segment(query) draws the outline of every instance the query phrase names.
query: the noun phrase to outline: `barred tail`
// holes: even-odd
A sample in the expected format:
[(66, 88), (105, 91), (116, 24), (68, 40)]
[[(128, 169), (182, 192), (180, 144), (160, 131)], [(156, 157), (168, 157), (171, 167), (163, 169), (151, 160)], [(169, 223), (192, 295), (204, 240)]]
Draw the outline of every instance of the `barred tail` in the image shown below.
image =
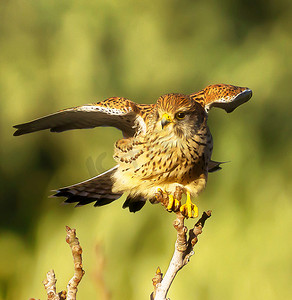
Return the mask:
[(100, 206), (108, 204), (122, 196), (122, 193), (113, 193), (112, 191), (113, 181), (112, 176), (115, 172), (118, 166), (115, 167), (97, 176), (90, 179), (77, 184), (59, 189), (52, 197), (66, 197), (65, 203), (77, 203), (76, 206), (82, 206), (90, 203), (95, 202), (94, 206)]

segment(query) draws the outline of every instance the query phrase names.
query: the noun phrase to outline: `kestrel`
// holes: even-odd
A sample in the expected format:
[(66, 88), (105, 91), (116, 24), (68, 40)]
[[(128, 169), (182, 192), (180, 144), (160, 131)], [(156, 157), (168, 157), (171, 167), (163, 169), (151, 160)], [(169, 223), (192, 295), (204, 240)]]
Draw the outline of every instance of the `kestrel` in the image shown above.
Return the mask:
[[(113, 97), (97, 103), (80, 106), (63, 110), (24, 124), (16, 125), (15, 136), (42, 130), (48, 129), (52, 132), (60, 132), (72, 129), (92, 128), (100, 126), (112, 126), (121, 130), (124, 137), (116, 142), (114, 148), (114, 155), (117, 165), (111, 169), (95, 177), (77, 184), (59, 189), (54, 196), (67, 198), (64, 202), (71, 203), (77, 203), (77, 206), (95, 202), (94, 206), (101, 206), (112, 202), (126, 193), (127, 197), (122, 208), (128, 207), (131, 212), (135, 212), (141, 209), (147, 200), (153, 203), (162, 202), (170, 212), (180, 210), (185, 217), (197, 217), (198, 209), (196, 205), (192, 203), (191, 198), (195, 197), (205, 188), (209, 172), (220, 169), (220, 163), (211, 160), (211, 156), (213, 147), (212, 136), (207, 125), (208, 111), (212, 106), (222, 108), (228, 113), (251, 98), (253, 92), (247, 88), (223, 84), (209, 85), (199, 92), (188, 95), (173, 93), (161, 96), (155, 104), (137, 104), (125, 98)], [(186, 203), (181, 205), (181, 198), (184, 193), (186, 197)]]

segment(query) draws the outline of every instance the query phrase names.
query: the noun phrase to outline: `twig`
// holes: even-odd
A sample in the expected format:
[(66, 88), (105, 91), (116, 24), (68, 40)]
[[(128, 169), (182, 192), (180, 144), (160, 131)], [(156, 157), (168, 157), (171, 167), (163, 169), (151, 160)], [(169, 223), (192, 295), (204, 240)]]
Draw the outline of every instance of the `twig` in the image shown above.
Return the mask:
[(56, 279), (55, 274), (53, 270), (49, 271), (46, 275), (46, 279), (43, 282), (46, 292), (47, 292), (48, 300), (66, 300), (66, 296), (68, 300), (76, 300), (77, 287), (83, 276), (85, 272), (82, 268), (82, 249), (76, 236), (76, 230), (66, 226), (67, 235), (66, 236), (66, 241), (71, 248), (72, 253), (73, 257), (74, 267), (74, 274), (72, 278), (67, 285), (68, 295), (65, 290), (58, 293), (56, 291)]
[(82, 267), (82, 249), (76, 236), (76, 230), (66, 226), (67, 235), (66, 237), (66, 241), (69, 245), (71, 248), (73, 257), (74, 267), (74, 274), (67, 286), (67, 299), (70, 300), (74, 300), (76, 299), (77, 287), (83, 276), (85, 272)]
[[(162, 280), (162, 274), (161, 275), (161, 280), (156, 282), (153, 277), (154, 292), (152, 293), (150, 298), (156, 300), (165, 300), (169, 289), (175, 277), (179, 270), (183, 267), (189, 262), (190, 258), (194, 253), (193, 249), (198, 240), (197, 236), (202, 233), (202, 229), (204, 226), (205, 222), (211, 215), (211, 210), (203, 213), (202, 217), (198, 220), (194, 227), (188, 231), (187, 227), (183, 225), (185, 217), (179, 212), (177, 213), (177, 217), (173, 224), (173, 225), (177, 232), (177, 240), (176, 240), (174, 253), (168, 268), (165, 275)], [(189, 238), (187, 238), (187, 233), (189, 233)]]
[(43, 282), (46, 292), (47, 292), (48, 300), (60, 300), (59, 294), (56, 291), (56, 280), (57, 282), (55, 275), (54, 270), (50, 270), (46, 275), (46, 279)]
[(153, 291), (151, 295), (150, 296), (150, 300), (154, 300), (155, 294), (156, 296), (156, 291), (158, 287), (162, 280), (163, 274), (160, 269), (159, 266), (156, 271), (156, 273), (154, 277), (152, 279), (153, 284), (154, 288), (154, 293)]

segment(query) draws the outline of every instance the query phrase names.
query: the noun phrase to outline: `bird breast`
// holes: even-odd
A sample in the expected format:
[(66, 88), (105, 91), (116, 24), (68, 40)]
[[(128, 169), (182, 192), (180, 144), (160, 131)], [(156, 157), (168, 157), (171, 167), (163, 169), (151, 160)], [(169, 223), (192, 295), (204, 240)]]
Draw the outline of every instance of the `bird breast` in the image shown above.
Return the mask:
[(174, 133), (145, 135), (126, 139), (122, 139), (116, 142), (115, 147), (114, 159), (119, 163), (119, 167), (114, 176), (115, 182), (115, 190), (124, 191), (130, 190), (135, 186), (139, 186), (145, 189), (166, 184), (177, 183), (183, 185), (187, 185), (197, 179), (203, 174), (207, 174), (207, 165), (211, 155), (212, 140), (211, 135), (206, 132), (201, 132), (187, 139), (183, 138), (178, 138)]

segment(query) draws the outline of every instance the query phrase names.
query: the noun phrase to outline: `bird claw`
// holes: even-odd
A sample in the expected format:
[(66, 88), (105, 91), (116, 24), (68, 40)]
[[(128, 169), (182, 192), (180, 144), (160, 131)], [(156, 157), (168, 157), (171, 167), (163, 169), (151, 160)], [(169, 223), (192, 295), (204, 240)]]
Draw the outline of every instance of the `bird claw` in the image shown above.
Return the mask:
[(155, 198), (156, 198), (158, 202), (160, 202), (165, 206), (166, 206), (165, 202), (166, 203), (168, 199), (168, 194), (162, 190), (163, 189), (158, 188), (156, 193), (155, 194)]
[(169, 211), (176, 211), (180, 208), (181, 202), (172, 195), (168, 195), (168, 204), (166, 208)]
[(181, 198), (181, 193), (176, 193), (173, 195), (163, 191), (163, 190), (159, 188), (158, 187), (157, 192), (155, 195), (156, 199), (164, 205), (167, 211), (171, 212), (175, 212), (179, 211), (187, 218), (194, 218), (198, 217), (198, 208), (191, 200), (190, 194), (188, 191), (186, 192), (187, 196), (187, 199), (185, 204), (181, 205), (181, 201), (176, 198)]
[(193, 203), (192, 202), (190, 197), (190, 193), (188, 191), (187, 194), (187, 198), (186, 203), (180, 206), (180, 210), (183, 215), (187, 218), (194, 218), (198, 217), (198, 207)]
[(171, 212), (172, 211), (178, 211), (181, 205), (181, 204), (180, 200), (176, 199), (173, 195), (169, 194), (168, 193), (163, 191), (162, 189), (158, 188), (156, 193), (155, 195), (156, 199), (164, 205), (167, 211)]

